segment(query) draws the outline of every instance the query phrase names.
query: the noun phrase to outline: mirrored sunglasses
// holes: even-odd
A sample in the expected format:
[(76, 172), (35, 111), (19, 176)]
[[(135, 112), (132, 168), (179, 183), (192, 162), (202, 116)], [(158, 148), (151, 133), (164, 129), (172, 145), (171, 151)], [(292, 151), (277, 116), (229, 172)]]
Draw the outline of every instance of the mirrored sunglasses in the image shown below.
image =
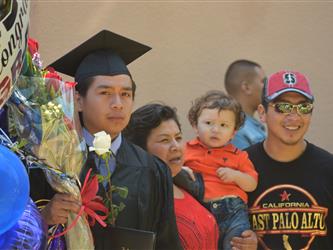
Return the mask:
[(270, 103), (271, 106), (274, 107), (275, 111), (279, 113), (288, 114), (290, 113), (296, 108), (298, 114), (309, 114), (312, 112), (313, 108), (313, 104), (311, 103), (306, 102), (306, 103), (295, 104), (287, 103), (276, 103), (272, 104)]

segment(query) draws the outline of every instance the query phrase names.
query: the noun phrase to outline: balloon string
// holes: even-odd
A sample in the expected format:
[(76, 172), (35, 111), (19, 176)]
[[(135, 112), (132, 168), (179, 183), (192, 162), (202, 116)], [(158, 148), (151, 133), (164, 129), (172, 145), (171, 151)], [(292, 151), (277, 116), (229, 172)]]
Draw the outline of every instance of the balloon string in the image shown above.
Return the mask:
[[(57, 230), (60, 226), (65, 227), (65, 225), (63, 224), (56, 224), (58, 225), (53, 225), (55, 226), (51, 227), (52, 233), (52, 237), (56, 232)], [(50, 245), (50, 244), (53, 239), (54, 238), (48, 237), (48, 239), (47, 244)]]

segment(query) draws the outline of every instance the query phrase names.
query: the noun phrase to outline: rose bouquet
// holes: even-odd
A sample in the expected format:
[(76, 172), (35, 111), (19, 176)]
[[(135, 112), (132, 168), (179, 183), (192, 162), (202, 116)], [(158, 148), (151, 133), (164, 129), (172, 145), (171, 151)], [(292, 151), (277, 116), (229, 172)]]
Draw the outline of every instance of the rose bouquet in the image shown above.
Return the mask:
[[(85, 216), (80, 216), (84, 213), (95, 215), (100, 222), (100, 218), (89, 208), (89, 204), (93, 203), (94, 207), (100, 208), (95, 202), (96, 190), (95, 194), (91, 194), (86, 186), (92, 185), (97, 190), (98, 186), (97, 180), (87, 181), (80, 192), (80, 184), (78, 176), (85, 161), (86, 153), (86, 146), (81, 136), (81, 132), (77, 113), (74, 106), (75, 83), (62, 81), (61, 77), (52, 69), (42, 70), (39, 56), (37, 52), (38, 48), (38, 44), (33, 40), (29, 40), (27, 54), (23, 73), (18, 79), (12, 96), (10, 100), (9, 113), (17, 135), (24, 147), (24, 151), (32, 155), (38, 159), (38, 166), (43, 168), (44, 172), (49, 183), (56, 192), (63, 193), (70, 193), (78, 199), (82, 201), (82, 206), (79, 215), (70, 213), (68, 220), (68, 228), (63, 234), (65, 234), (67, 249), (94, 249), (93, 241), (89, 225)], [(101, 208), (103, 212), (108, 212)]]

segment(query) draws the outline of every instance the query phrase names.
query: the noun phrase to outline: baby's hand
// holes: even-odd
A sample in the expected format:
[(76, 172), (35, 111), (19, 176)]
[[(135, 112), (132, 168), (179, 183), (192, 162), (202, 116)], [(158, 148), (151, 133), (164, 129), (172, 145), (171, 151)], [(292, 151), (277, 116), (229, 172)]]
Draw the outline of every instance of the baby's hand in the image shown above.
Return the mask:
[(220, 167), (216, 172), (219, 178), (224, 182), (228, 183), (235, 182), (235, 181), (237, 177), (238, 171), (227, 167)]

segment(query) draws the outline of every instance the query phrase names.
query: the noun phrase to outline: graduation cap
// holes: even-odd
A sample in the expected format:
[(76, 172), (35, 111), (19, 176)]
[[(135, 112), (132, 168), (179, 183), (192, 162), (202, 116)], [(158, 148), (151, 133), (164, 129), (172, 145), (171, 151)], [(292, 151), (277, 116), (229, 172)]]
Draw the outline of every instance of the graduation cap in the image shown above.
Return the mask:
[(52, 66), (55, 70), (70, 76), (75, 77), (75, 81), (79, 82), (89, 77), (100, 75), (114, 75), (125, 74), (130, 75), (126, 65), (127, 65), (141, 56), (151, 49), (150, 47), (107, 30), (103, 30), (98, 33), (69, 52), (48, 66)]

